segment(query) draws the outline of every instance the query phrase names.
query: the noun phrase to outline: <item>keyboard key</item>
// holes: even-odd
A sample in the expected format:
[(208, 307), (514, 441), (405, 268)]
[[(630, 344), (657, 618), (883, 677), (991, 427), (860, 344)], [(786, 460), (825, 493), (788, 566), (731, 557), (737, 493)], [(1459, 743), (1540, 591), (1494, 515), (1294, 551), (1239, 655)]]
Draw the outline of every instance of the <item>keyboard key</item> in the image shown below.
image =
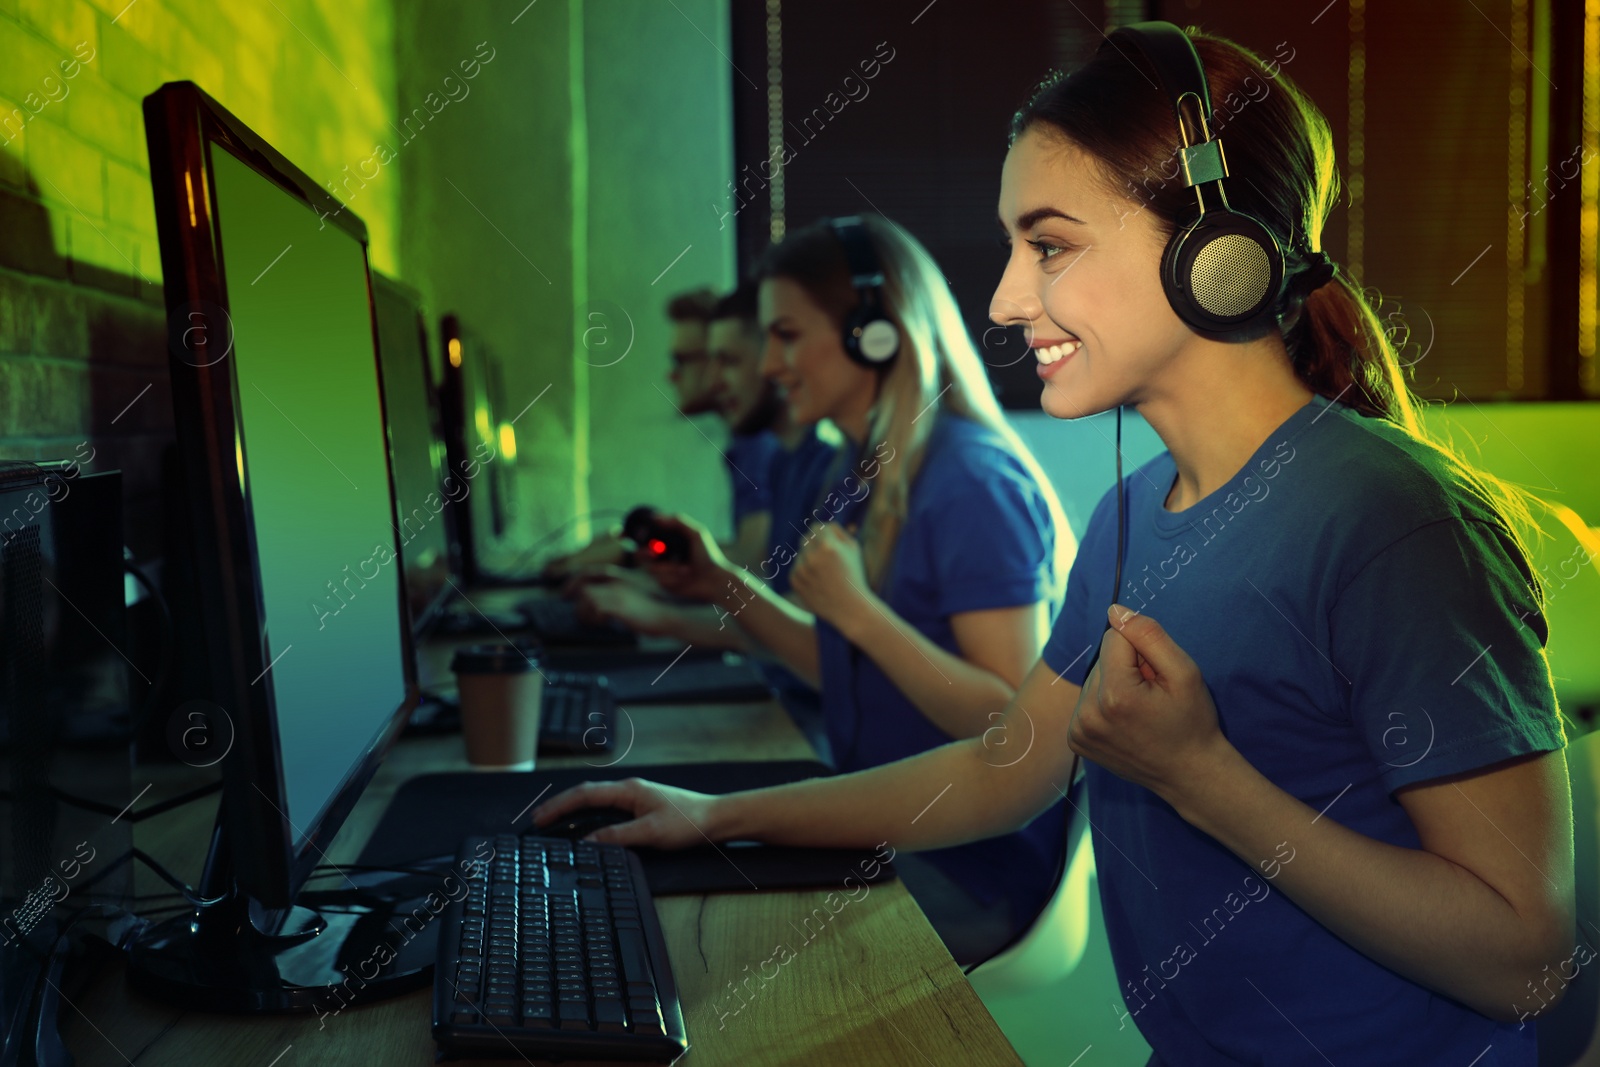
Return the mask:
[(578, 1029), (587, 1030), (591, 1028), (591, 1022), (586, 1002), (560, 1001), (557, 1005), (557, 1021), (560, 1028), (564, 1030)]
[(596, 1000), (594, 1006), (594, 1016), (597, 1028), (602, 1031), (616, 1032), (624, 1030), (626, 1020), (623, 1003), (620, 999), (605, 998)]
[(647, 984), (653, 989), (653, 977), (647, 947), (642, 931), (620, 929), (617, 936), (620, 959), (630, 988), (637, 983)]

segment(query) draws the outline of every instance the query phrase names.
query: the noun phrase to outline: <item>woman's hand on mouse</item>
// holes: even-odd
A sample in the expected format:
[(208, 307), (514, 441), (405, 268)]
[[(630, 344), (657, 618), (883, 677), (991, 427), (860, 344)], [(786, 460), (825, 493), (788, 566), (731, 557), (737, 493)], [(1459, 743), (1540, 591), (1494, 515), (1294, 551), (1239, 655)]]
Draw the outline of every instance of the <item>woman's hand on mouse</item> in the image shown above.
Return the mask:
[(821, 526), (800, 552), (791, 571), (791, 588), (804, 607), (818, 617), (827, 621), (848, 638), (854, 640), (858, 623), (872, 619), (875, 596), (867, 579), (861, 547), (851, 531), (835, 522)]
[(611, 807), (633, 812), (634, 819), (597, 830), (585, 839), (603, 843), (662, 849), (680, 849), (710, 843), (717, 797), (631, 778), (618, 781), (585, 783), (558, 794), (534, 808), (532, 815), (535, 830), (540, 829), (577, 810), (604, 807)]
[(649, 573), (667, 593), (708, 603), (720, 603), (730, 592), (729, 585), (741, 581), (736, 569), (727, 559), (715, 540), (702, 525), (682, 515), (656, 515), (656, 520), (661, 526), (683, 533), (689, 545), (690, 557), (687, 562), (657, 562), (642, 560)]
[(1154, 619), (1114, 604), (1110, 610), (1112, 626), (1102, 637), (1100, 656), (1083, 685), (1068, 731), (1071, 750), (1122, 777), (1170, 799), (1174, 791), (1198, 779), (1198, 771), (1231, 746), (1219, 728), (1215, 704), (1196, 664)]

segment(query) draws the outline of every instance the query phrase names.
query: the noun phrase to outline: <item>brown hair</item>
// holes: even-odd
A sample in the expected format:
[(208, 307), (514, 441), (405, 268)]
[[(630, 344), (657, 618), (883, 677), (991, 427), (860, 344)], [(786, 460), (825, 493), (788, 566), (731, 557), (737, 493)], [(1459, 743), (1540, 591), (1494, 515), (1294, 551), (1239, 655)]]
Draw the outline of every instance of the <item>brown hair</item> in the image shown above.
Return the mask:
[(694, 321), (703, 324), (709, 324), (718, 301), (717, 295), (710, 288), (701, 288), (695, 290), (679, 294), (671, 298), (667, 305), (667, 314), (669, 319), (674, 322)]
[[(1226, 184), (1230, 207), (1259, 219), (1284, 248), (1287, 285), (1277, 308), (1277, 324), (1296, 375), (1310, 390), (1351, 407), (1365, 416), (1386, 419), (1445, 455), (1451, 468), (1499, 513), (1526, 556), (1521, 530), (1537, 527), (1530, 514), (1531, 494), (1467, 463), (1451, 446), (1427, 433), (1390, 336), (1363, 290), (1343, 272), (1315, 289), (1311, 283), (1324, 225), (1340, 191), (1329, 123), (1314, 103), (1283, 73), (1277, 60), (1267, 62), (1234, 42), (1189, 28), (1188, 33), (1205, 70), (1213, 111), (1212, 132), (1223, 141), (1231, 175)], [(1096, 159), (1107, 187), (1151, 214), (1162, 232), (1170, 234), (1195, 214), (1194, 193), (1177, 178), (1178, 127), (1169, 96), (1159, 88), (1159, 76), (1139, 49), (1108, 44), (1080, 69), (1050, 74), (1012, 120), (1011, 139), (1038, 128), (1073, 144)]]
[(709, 323), (727, 319), (737, 319), (748, 332), (759, 333), (757, 296), (758, 286), (754, 279), (743, 279), (734, 290), (717, 299), (707, 318)]

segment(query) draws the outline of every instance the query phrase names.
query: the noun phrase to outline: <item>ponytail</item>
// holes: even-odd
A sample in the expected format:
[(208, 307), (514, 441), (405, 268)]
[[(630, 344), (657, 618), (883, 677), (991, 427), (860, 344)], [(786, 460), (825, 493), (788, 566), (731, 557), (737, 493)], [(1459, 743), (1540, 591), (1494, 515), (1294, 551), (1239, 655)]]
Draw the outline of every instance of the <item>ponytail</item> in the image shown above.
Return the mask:
[(1422, 432), (1416, 404), (1405, 381), (1393, 343), (1364, 294), (1354, 288), (1345, 275), (1335, 273), (1331, 281), (1304, 295), (1291, 291), (1289, 309), (1282, 320), (1285, 344), (1297, 377), (1311, 390), (1332, 400), (1338, 400), (1366, 416), (1387, 419), (1416, 435)]
[(1530, 591), (1542, 609), (1544, 601), (1526, 536), (1545, 536), (1534, 516), (1534, 509), (1547, 510), (1550, 504), (1522, 487), (1472, 465), (1451, 442), (1427, 429), (1420, 416), (1420, 402), (1412, 393), (1397, 352), (1372, 303), (1341, 274), (1336, 273), (1330, 282), (1306, 293), (1290, 290), (1289, 311), (1282, 319), (1285, 343), (1296, 375), (1312, 391), (1353, 408), (1363, 416), (1390, 421), (1442, 456), (1449, 471), (1476, 492), (1501, 519), (1510, 538), (1528, 561), (1528, 571), (1535, 579)]

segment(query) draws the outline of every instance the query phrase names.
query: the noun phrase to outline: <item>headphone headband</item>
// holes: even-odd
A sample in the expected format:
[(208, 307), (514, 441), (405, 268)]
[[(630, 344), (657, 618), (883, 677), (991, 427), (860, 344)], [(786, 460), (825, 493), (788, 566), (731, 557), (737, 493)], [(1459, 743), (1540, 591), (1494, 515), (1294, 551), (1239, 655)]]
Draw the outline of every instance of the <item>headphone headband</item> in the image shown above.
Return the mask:
[(1129, 46), (1148, 59), (1172, 108), (1179, 136), (1175, 151), (1184, 186), (1194, 192), (1196, 216), (1173, 233), (1162, 258), (1161, 274), (1164, 292), (1175, 312), (1195, 331), (1221, 337), (1254, 325), (1273, 312), (1283, 292), (1285, 261), (1279, 241), (1259, 219), (1230, 209), (1223, 184), (1229, 173), (1221, 143), (1212, 132), (1209, 88), (1204, 67), (1191, 38), (1175, 24), (1157, 21), (1133, 24), (1115, 29), (1100, 47), (1112, 46), (1132, 63)]
[(884, 282), (884, 274), (862, 220), (859, 216), (844, 216), (830, 220), (830, 226), (843, 247), (851, 277), (852, 286), (858, 290), (881, 287)]
[[(1203, 74), (1203, 66), (1191, 39), (1173, 23), (1157, 21), (1127, 25), (1114, 30), (1101, 45), (1110, 44), (1127, 54), (1119, 42), (1126, 41), (1144, 54), (1154, 68), (1162, 88), (1176, 110), (1178, 102), (1186, 95), (1196, 96), (1208, 132), (1212, 113), (1207, 80)], [(1184, 131), (1180, 114), (1180, 134)]]
[(842, 341), (847, 354), (855, 361), (874, 368), (886, 366), (897, 354), (899, 347), (899, 330), (883, 311), (881, 289), (885, 281), (884, 271), (867, 229), (860, 216), (844, 216), (827, 220), (843, 250), (852, 285), (858, 295), (858, 306), (844, 317)]

